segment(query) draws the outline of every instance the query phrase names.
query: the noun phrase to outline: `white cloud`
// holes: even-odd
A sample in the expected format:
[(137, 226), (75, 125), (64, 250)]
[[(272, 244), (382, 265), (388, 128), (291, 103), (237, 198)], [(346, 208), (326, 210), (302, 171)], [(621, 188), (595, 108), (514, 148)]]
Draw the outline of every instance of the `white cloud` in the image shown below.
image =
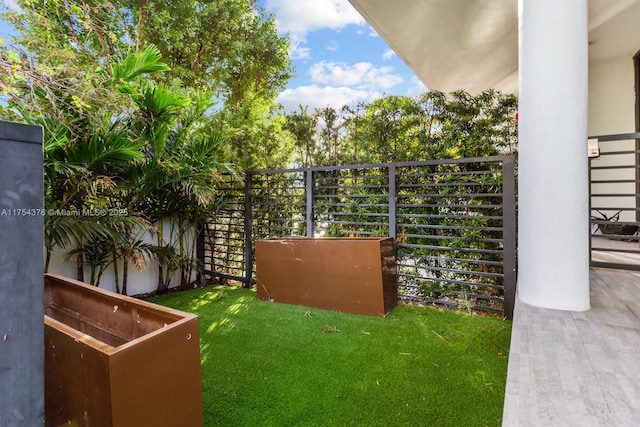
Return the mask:
[(287, 112), (297, 111), (299, 105), (308, 106), (310, 111), (316, 108), (332, 107), (336, 108), (340, 108), (346, 105), (350, 105), (358, 101), (368, 101), (381, 96), (380, 92), (349, 88), (345, 86), (335, 87), (329, 86), (321, 87), (314, 84), (309, 86), (302, 86), (292, 89), (287, 89), (280, 94), (277, 99), (278, 103), (282, 104)]
[(291, 44), (289, 53), (292, 59), (307, 59), (311, 57), (311, 49), (307, 47), (304, 47), (299, 44), (294, 44), (296, 45)]
[(412, 84), (408, 89), (406, 95), (412, 97), (416, 97), (421, 95), (429, 90), (426, 85), (416, 77), (414, 76), (411, 80)]
[(326, 28), (339, 30), (350, 24), (365, 25), (366, 22), (347, 0), (267, 0), (266, 5), (268, 10), (274, 13), (279, 30), (283, 32), (289, 33), (294, 36), (302, 38), (309, 32)]
[(396, 56), (396, 54), (392, 49), (388, 49), (383, 53), (382, 58), (384, 60), (389, 60), (395, 56)]
[(5, 10), (20, 11), (21, 9), (18, 5), (16, 0), (0, 0), (0, 7), (3, 7), (7, 9)]
[(307, 42), (306, 35), (310, 32), (322, 29), (340, 30), (345, 27), (352, 24), (364, 26), (366, 22), (347, 0), (266, 0), (266, 8), (274, 14), (278, 28), (281, 33), (288, 33), (290, 41), (290, 54), (292, 58), (297, 59), (308, 58), (310, 53), (308, 48), (303, 47)]
[[(284, 106), (287, 112), (298, 111), (300, 105), (309, 107), (309, 111), (318, 108), (330, 107), (341, 108), (345, 105), (352, 105), (359, 101), (370, 102), (377, 98), (384, 96), (386, 87), (384, 83), (372, 84), (354, 84), (357, 72), (349, 73), (348, 68), (346, 73), (344, 68), (334, 73), (318, 73), (316, 83), (323, 83), (327, 85), (318, 84), (306, 85), (287, 89), (280, 93), (276, 101)], [(411, 84), (407, 89), (405, 95), (413, 97), (419, 96), (429, 90), (419, 79), (415, 77), (411, 79)], [(371, 71), (377, 69), (369, 64), (356, 64), (352, 67)]]
[(326, 45), (326, 49), (330, 51), (337, 51), (339, 46), (337, 41), (333, 40), (332, 40)]
[(349, 64), (338, 62), (321, 61), (312, 65), (309, 70), (312, 85), (306, 85), (284, 90), (277, 98), (277, 102), (283, 105), (287, 112), (298, 111), (298, 105), (307, 106), (311, 109), (328, 107), (340, 108), (346, 105), (351, 105), (359, 101), (369, 102), (374, 99), (380, 97), (387, 90), (401, 83), (404, 79), (393, 73), (393, 67), (379, 67), (367, 62)]
[[(345, 105), (352, 105), (357, 102), (369, 102), (393, 90), (397, 93), (408, 89), (404, 78), (390, 66), (379, 65), (369, 62), (348, 63), (344, 62), (321, 61), (304, 68), (306, 83), (294, 88), (290, 87), (280, 93), (276, 101), (283, 105), (287, 112), (297, 111), (299, 105), (308, 106), (310, 110), (327, 107), (340, 108)], [(339, 31), (350, 25), (358, 25), (357, 32), (360, 36), (379, 37), (347, 0), (263, 0), (265, 8), (274, 14), (279, 32), (289, 34), (291, 59), (308, 61), (314, 54), (307, 43), (307, 35), (318, 30), (330, 30)], [(314, 45), (313, 49), (323, 48), (329, 51), (334, 51), (343, 48), (340, 38), (336, 35), (334, 40), (324, 41), (323, 45)], [(393, 52), (389, 51), (377, 57), (384, 59), (391, 59)]]
[(377, 67), (371, 63), (367, 62), (361, 62), (350, 65), (342, 62), (334, 62), (322, 61), (312, 65), (309, 71), (313, 82), (330, 85), (339, 86), (354, 86), (361, 89), (380, 90), (387, 90), (403, 82), (403, 78), (393, 73), (393, 67)]

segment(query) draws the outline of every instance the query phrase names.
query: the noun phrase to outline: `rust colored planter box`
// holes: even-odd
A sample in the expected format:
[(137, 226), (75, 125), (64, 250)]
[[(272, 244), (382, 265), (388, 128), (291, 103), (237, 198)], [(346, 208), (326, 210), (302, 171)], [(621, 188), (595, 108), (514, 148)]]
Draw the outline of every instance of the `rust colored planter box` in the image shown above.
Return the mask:
[(287, 238), (256, 241), (256, 264), (257, 294), (259, 299), (352, 313), (379, 316), (385, 316), (397, 306), (397, 291), (396, 268), (393, 239), (389, 238)]
[(45, 326), (45, 426), (73, 425), (92, 426), (204, 426), (203, 413), (198, 323), (196, 316), (99, 289), (61, 276), (46, 274), (45, 279), (44, 302)]

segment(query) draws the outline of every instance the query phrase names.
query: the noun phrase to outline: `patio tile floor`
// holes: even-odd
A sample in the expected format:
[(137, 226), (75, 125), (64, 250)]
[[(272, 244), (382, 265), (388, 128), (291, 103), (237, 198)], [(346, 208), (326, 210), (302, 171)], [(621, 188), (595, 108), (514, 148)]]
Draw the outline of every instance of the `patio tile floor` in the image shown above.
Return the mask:
[(640, 273), (606, 269), (592, 269), (590, 278), (591, 310), (584, 312), (570, 312), (538, 308), (516, 301), (514, 314), (503, 420), (503, 426), (640, 426)]

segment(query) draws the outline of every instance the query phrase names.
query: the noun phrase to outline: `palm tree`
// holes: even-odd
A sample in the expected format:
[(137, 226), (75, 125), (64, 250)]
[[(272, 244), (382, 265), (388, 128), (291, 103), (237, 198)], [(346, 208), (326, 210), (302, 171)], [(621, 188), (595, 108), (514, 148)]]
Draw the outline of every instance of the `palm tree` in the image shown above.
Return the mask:
[[(185, 285), (191, 276), (195, 239), (191, 239), (191, 247), (187, 248), (187, 235), (190, 230), (197, 232), (214, 203), (217, 195), (216, 189), (221, 170), (230, 170), (229, 166), (221, 163), (222, 155), (221, 146), (224, 140), (223, 134), (213, 129), (207, 113), (212, 106), (212, 96), (207, 93), (199, 93), (192, 97), (190, 103), (185, 102), (185, 98), (170, 94), (168, 90), (157, 85), (152, 91), (149, 87), (137, 100), (140, 113), (149, 120), (140, 122), (140, 138), (145, 141), (144, 150), (145, 158), (134, 173), (138, 184), (134, 199), (142, 211), (146, 212), (157, 227), (157, 246), (154, 252), (158, 261), (158, 293), (168, 289), (171, 276), (175, 270), (181, 269), (181, 284)], [(169, 234), (165, 233), (165, 221), (169, 224)]]
[[(139, 268), (153, 255), (159, 262), (158, 291), (166, 289), (173, 271), (182, 269), (181, 282), (186, 284), (194, 267), (193, 256), (195, 240), (187, 238), (190, 231), (201, 226), (215, 203), (217, 183), (221, 170), (228, 167), (221, 163), (223, 135), (212, 127), (208, 111), (212, 106), (212, 94), (191, 91), (183, 95), (151, 80), (151, 74), (169, 69), (161, 62), (158, 50), (152, 47), (134, 52), (93, 76), (90, 82), (62, 76), (56, 84), (41, 90), (36, 87), (33, 92), (40, 107), (31, 105), (21, 113), (25, 122), (43, 125), (45, 135), (44, 150), (45, 206), (52, 214), (45, 217), (46, 270), (53, 250), (66, 248), (76, 260), (78, 280), (84, 280), (85, 265), (90, 267), (92, 284), (98, 285), (105, 269), (112, 265), (116, 276), (116, 288), (120, 287), (118, 266), (122, 264), (122, 292), (126, 292), (129, 261)], [(153, 248), (135, 236), (144, 231), (157, 233), (157, 244)], [(88, 84), (93, 97), (77, 97)], [(164, 221), (171, 225), (169, 233), (165, 237)], [(117, 215), (108, 215), (113, 209), (119, 210)], [(94, 212), (108, 212), (103, 216)]]
[[(132, 117), (119, 111), (108, 110), (108, 105), (96, 98), (92, 104), (77, 104), (60, 101), (55, 103), (68, 110), (65, 115), (69, 120), (64, 121), (42, 110), (38, 116), (23, 111), (23, 119), (29, 123), (40, 124), (44, 129), (44, 156), (45, 206), (50, 214), (45, 217), (45, 247), (47, 252), (45, 270), (48, 270), (52, 251), (56, 248), (71, 248), (71, 254), (77, 258), (77, 279), (84, 280), (84, 260), (88, 255), (92, 271), (92, 282), (96, 284), (105, 266), (112, 262), (117, 269), (117, 260), (105, 256), (109, 247), (117, 247), (116, 242), (126, 242), (130, 240), (130, 233), (133, 228), (148, 228), (148, 222), (139, 212), (122, 205), (122, 196), (128, 185), (128, 175), (133, 165), (143, 159), (142, 144), (132, 136)], [(113, 64), (110, 77), (105, 70), (101, 83), (111, 87), (110, 97), (119, 92), (125, 100), (115, 103), (116, 108), (121, 108), (133, 94), (134, 83), (146, 74), (167, 69), (166, 65), (161, 63), (156, 49), (151, 48), (129, 54), (121, 63)], [(69, 93), (61, 92), (61, 98), (72, 98)], [(116, 215), (111, 215), (113, 208), (120, 208)], [(61, 109), (55, 111), (60, 114)]]

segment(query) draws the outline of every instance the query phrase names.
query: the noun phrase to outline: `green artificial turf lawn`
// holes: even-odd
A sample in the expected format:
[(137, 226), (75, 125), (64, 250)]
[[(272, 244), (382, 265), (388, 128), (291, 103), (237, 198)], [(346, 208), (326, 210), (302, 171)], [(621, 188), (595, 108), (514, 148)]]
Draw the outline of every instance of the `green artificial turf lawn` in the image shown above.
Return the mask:
[(220, 287), (208, 287), (154, 298), (153, 302), (199, 315), (205, 426), (501, 426), (511, 326), (510, 322), (493, 317), (475, 316), (432, 308), (401, 305), (385, 318), (340, 313), (305, 307), (259, 301), (252, 290)]

